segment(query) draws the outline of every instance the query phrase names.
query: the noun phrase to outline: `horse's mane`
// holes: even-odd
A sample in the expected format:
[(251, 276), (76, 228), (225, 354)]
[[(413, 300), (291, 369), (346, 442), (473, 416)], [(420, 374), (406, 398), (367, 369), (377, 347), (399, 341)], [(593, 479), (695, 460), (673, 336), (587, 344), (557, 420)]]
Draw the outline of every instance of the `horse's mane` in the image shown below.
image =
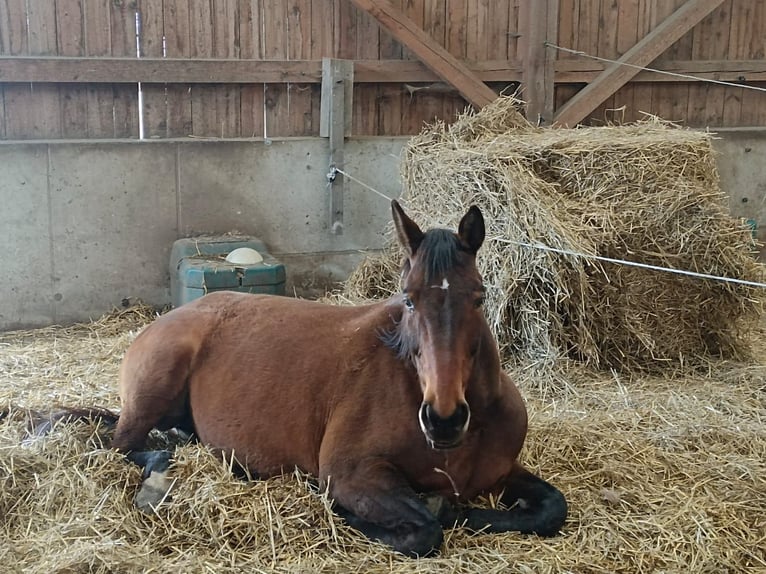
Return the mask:
[[(437, 280), (457, 265), (458, 259), (458, 253), (462, 248), (459, 238), (451, 230), (436, 228), (427, 231), (417, 249), (422, 258), (422, 263), (425, 269), (424, 278), (426, 282)], [(383, 330), (379, 333), (380, 338), (385, 345), (395, 351), (399, 359), (409, 359), (417, 353), (417, 338), (411, 334), (404, 333), (401, 327), (401, 322), (397, 322), (391, 329)], [(410, 270), (408, 261), (405, 265), (405, 271)]]

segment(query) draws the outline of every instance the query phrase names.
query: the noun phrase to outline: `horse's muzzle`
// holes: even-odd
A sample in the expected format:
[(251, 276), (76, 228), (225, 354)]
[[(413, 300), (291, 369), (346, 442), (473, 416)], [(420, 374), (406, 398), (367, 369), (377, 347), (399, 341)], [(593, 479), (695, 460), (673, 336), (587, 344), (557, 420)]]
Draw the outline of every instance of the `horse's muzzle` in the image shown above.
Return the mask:
[(430, 403), (423, 402), (419, 410), (419, 420), (421, 428), (431, 448), (439, 450), (451, 449), (459, 446), (468, 428), (470, 420), (470, 410), (468, 404), (464, 402), (458, 404), (454, 412), (446, 418), (439, 416)]

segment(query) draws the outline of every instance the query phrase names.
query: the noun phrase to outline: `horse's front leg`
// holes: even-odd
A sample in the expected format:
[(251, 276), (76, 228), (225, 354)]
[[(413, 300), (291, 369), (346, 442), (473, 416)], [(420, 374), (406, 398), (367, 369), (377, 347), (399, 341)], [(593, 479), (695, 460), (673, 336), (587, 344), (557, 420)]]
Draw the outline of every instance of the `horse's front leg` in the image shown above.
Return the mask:
[(399, 471), (387, 462), (367, 460), (348, 468), (331, 465), (326, 477), (334, 503), (334, 511), (345, 519), (347, 523), (370, 538), (391, 546), (397, 551), (410, 557), (428, 556), (438, 551), (443, 541), (443, 531), (439, 520), (425, 503), (407, 483)]
[(497, 532), (517, 531), (522, 533), (537, 534), (543, 536), (553, 536), (557, 534), (567, 518), (567, 502), (562, 493), (549, 483), (523, 468), (520, 464), (516, 463), (512, 472), (504, 483), (504, 492), (499, 502), (508, 509), (503, 510), (472, 508), (465, 508), (458, 511), (457, 524), (474, 531)]

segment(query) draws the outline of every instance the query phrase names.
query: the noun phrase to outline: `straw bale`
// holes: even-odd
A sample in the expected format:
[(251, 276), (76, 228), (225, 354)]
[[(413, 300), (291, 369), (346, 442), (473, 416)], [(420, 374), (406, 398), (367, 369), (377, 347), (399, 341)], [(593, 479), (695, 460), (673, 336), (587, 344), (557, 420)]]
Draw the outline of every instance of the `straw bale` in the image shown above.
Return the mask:
[[(451, 127), (438, 122), (410, 141), (403, 151), (402, 171), (408, 212), (423, 226), (454, 226), (472, 203), (481, 207), (488, 225), (487, 239), (478, 262), (488, 288), (486, 313), (505, 357), (551, 364), (558, 356), (570, 356), (604, 368), (653, 369), (711, 355), (742, 357), (749, 351), (742, 336), (756, 325), (765, 301), (764, 290), (595, 261), (593, 255), (752, 281), (763, 281), (766, 274), (754, 257), (755, 244), (747, 226), (729, 216), (725, 195), (721, 191), (709, 134), (680, 128), (654, 118), (632, 125), (573, 129), (538, 129), (518, 120), (513, 98), (500, 98), (477, 114), (466, 113)], [(401, 254), (391, 245), (384, 252), (371, 258), (352, 274), (343, 292), (349, 300), (372, 298), (397, 290), (397, 267)], [(531, 247), (541, 245), (571, 253), (560, 254)]]

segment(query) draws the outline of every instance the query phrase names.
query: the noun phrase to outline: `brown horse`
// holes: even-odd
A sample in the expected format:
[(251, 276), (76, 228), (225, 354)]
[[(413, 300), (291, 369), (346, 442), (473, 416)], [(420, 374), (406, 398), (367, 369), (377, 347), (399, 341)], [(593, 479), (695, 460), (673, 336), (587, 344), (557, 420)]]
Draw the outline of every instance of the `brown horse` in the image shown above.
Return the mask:
[[(462, 524), (473, 530), (508, 531), (554, 535), (563, 524), (567, 511), (566, 499), (556, 488), (524, 469), (517, 460), (527, 431), (527, 412), (518, 390), (500, 367), (498, 349), (481, 310), (485, 290), (474, 259), (486, 235), (481, 211), (472, 206), (460, 222), (458, 233), (437, 228), (423, 233), (394, 200), (392, 208), (397, 235), (407, 254), (402, 273), (403, 294), (365, 306), (335, 306), (283, 297), (216, 292), (167, 313), (144, 330), (127, 351), (119, 373), (122, 408), (112, 445), (145, 467), (145, 475), (168, 468), (168, 454), (141, 451), (150, 428), (180, 428), (194, 433), (205, 445), (234, 458), (253, 476), (266, 477), (299, 468), (316, 476), (334, 500), (337, 512), (353, 527), (407, 555), (429, 555), (441, 547), (444, 527)], [(482, 494), (500, 494), (505, 510), (467, 508), (461, 504)]]

